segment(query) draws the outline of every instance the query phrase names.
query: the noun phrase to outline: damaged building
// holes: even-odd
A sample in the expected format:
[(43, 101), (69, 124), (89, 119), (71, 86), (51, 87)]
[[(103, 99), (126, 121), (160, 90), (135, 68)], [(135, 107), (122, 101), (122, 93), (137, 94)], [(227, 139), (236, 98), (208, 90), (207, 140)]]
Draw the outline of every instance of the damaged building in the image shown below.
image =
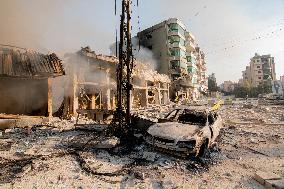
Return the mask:
[[(88, 115), (88, 117), (98, 121), (102, 120), (113, 114), (116, 107), (116, 67), (118, 63), (118, 58), (114, 56), (110, 56), (99, 54), (97, 54), (88, 47), (85, 47), (76, 53), (68, 55), (68, 58), (69, 82), (65, 90), (65, 94), (70, 94), (65, 99), (61, 108), (64, 117), (73, 115), (82, 114)], [(154, 105), (161, 105), (169, 103), (169, 88), (170, 80), (168, 76), (160, 74), (153, 70), (146, 64), (136, 61), (135, 60), (132, 78), (133, 89), (131, 96), (131, 108), (134, 109), (145, 108)]]
[(34, 51), (10, 46), (0, 46), (0, 113), (9, 114), (15, 114), (33, 116), (52, 116), (52, 78), (64, 75), (64, 71), (61, 60), (54, 53), (45, 55)]
[(138, 33), (136, 37), (139, 40), (139, 44), (152, 52), (158, 64), (157, 69), (159, 73), (168, 75), (171, 80), (170, 93), (170, 97), (172, 100), (176, 99), (189, 101), (192, 100), (196, 100), (207, 92), (207, 83), (205, 54), (204, 53), (197, 44), (196, 40), (192, 33), (188, 31), (185, 25), (177, 18), (171, 18), (160, 23), (150, 27)]

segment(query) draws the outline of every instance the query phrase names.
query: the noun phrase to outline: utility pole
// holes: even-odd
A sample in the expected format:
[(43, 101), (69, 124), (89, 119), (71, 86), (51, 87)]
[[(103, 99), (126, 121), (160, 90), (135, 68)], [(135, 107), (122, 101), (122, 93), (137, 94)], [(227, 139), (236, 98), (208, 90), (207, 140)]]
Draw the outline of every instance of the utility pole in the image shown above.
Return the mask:
[(132, 86), (131, 82), (132, 78), (131, 76), (133, 67), (133, 57), (131, 37), (131, 22), (130, 24), (131, 18), (131, 0), (122, 0), (122, 12), (120, 18), (120, 27), (119, 50), (119, 61), (116, 72), (117, 74), (117, 107), (116, 111), (114, 115), (114, 121), (115, 125), (119, 127), (119, 135), (128, 135), (131, 130), (131, 117), (130, 119), (131, 95)]

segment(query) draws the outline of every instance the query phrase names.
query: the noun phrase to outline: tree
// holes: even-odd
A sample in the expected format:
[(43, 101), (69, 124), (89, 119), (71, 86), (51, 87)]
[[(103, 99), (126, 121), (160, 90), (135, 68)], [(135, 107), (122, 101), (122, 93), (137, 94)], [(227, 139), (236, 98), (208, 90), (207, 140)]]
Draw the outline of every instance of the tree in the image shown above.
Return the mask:
[(208, 78), (208, 88), (209, 92), (217, 92), (218, 90), (217, 82), (216, 81), (215, 75), (213, 72)]
[(233, 93), (237, 98), (245, 98), (248, 94), (248, 97), (255, 98), (259, 96), (259, 94), (268, 94), (272, 92), (271, 83), (268, 81), (258, 85), (257, 87), (252, 87), (249, 83), (245, 83), (243, 84), (245, 85), (236, 87)]

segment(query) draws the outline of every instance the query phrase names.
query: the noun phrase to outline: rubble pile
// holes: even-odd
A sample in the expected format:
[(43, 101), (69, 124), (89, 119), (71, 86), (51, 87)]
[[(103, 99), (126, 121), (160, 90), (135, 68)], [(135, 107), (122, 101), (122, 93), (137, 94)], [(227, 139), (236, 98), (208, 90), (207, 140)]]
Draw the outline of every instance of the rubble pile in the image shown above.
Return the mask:
[(141, 107), (133, 110), (132, 113), (133, 115), (137, 115), (142, 118), (146, 119), (151, 120), (154, 122), (157, 122), (157, 119), (162, 118), (171, 110), (177, 105), (173, 103), (171, 103), (167, 105), (150, 105), (150, 106), (146, 108), (147, 107)]
[[(114, 138), (100, 138), (100, 132), (85, 130), (77, 130), (75, 124), (77, 119), (66, 120), (52, 119), (45, 125), (40, 125), (29, 128), (11, 128), (3, 130), (0, 136), (0, 188), (189, 188), (259, 188), (260, 184), (252, 178), (256, 171), (268, 171), (273, 172), (283, 178), (284, 172), (283, 149), (284, 139), (282, 123), (280, 119), (284, 112), (280, 106), (266, 106), (247, 108), (240, 105), (223, 106), (220, 112), (226, 124), (222, 130), (216, 146), (208, 152), (204, 158), (197, 158), (193, 157), (181, 158), (167, 152), (160, 152), (140, 140), (132, 144), (131, 148), (113, 145), (111, 149), (103, 149), (101, 145), (111, 145), (118, 141)], [(156, 118), (170, 110), (173, 106), (153, 106), (152, 108), (136, 110), (136, 114), (143, 116), (147, 119)], [(88, 121), (79, 117), (79, 121)], [(261, 117), (265, 122), (257, 120)], [(271, 123), (275, 125), (265, 125)]]
[(240, 123), (238, 122), (245, 123), (258, 123), (277, 124), (281, 124), (282, 120), (281, 121), (283, 114), (283, 107), (281, 106), (258, 106), (260, 105), (251, 106), (250, 108), (246, 108), (244, 104), (235, 104), (234, 106), (233, 104), (229, 110), (224, 108), (221, 112), (221, 114), (223, 110), (223, 114), (222, 117), (229, 121), (236, 123)]

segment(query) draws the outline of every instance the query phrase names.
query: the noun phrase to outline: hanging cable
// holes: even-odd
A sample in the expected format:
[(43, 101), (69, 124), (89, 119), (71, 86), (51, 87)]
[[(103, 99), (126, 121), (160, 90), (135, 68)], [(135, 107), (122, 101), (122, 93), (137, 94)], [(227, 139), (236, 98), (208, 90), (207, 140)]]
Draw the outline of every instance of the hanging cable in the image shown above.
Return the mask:
[(116, 41), (115, 45), (116, 53), (116, 57), (118, 57), (118, 32), (116, 28)]
[(141, 47), (140, 34), (141, 30), (140, 23), (140, 17), (139, 4), (139, 0), (137, 0), (136, 4), (137, 2), (137, 11), (138, 17), (137, 15), (138, 19), (137, 17), (138, 21), (137, 20), (138, 24), (138, 36), (137, 34), (138, 40), (138, 51), (140, 51)]
[(115, 16), (117, 13), (117, 0), (113, 0), (115, 1)]

